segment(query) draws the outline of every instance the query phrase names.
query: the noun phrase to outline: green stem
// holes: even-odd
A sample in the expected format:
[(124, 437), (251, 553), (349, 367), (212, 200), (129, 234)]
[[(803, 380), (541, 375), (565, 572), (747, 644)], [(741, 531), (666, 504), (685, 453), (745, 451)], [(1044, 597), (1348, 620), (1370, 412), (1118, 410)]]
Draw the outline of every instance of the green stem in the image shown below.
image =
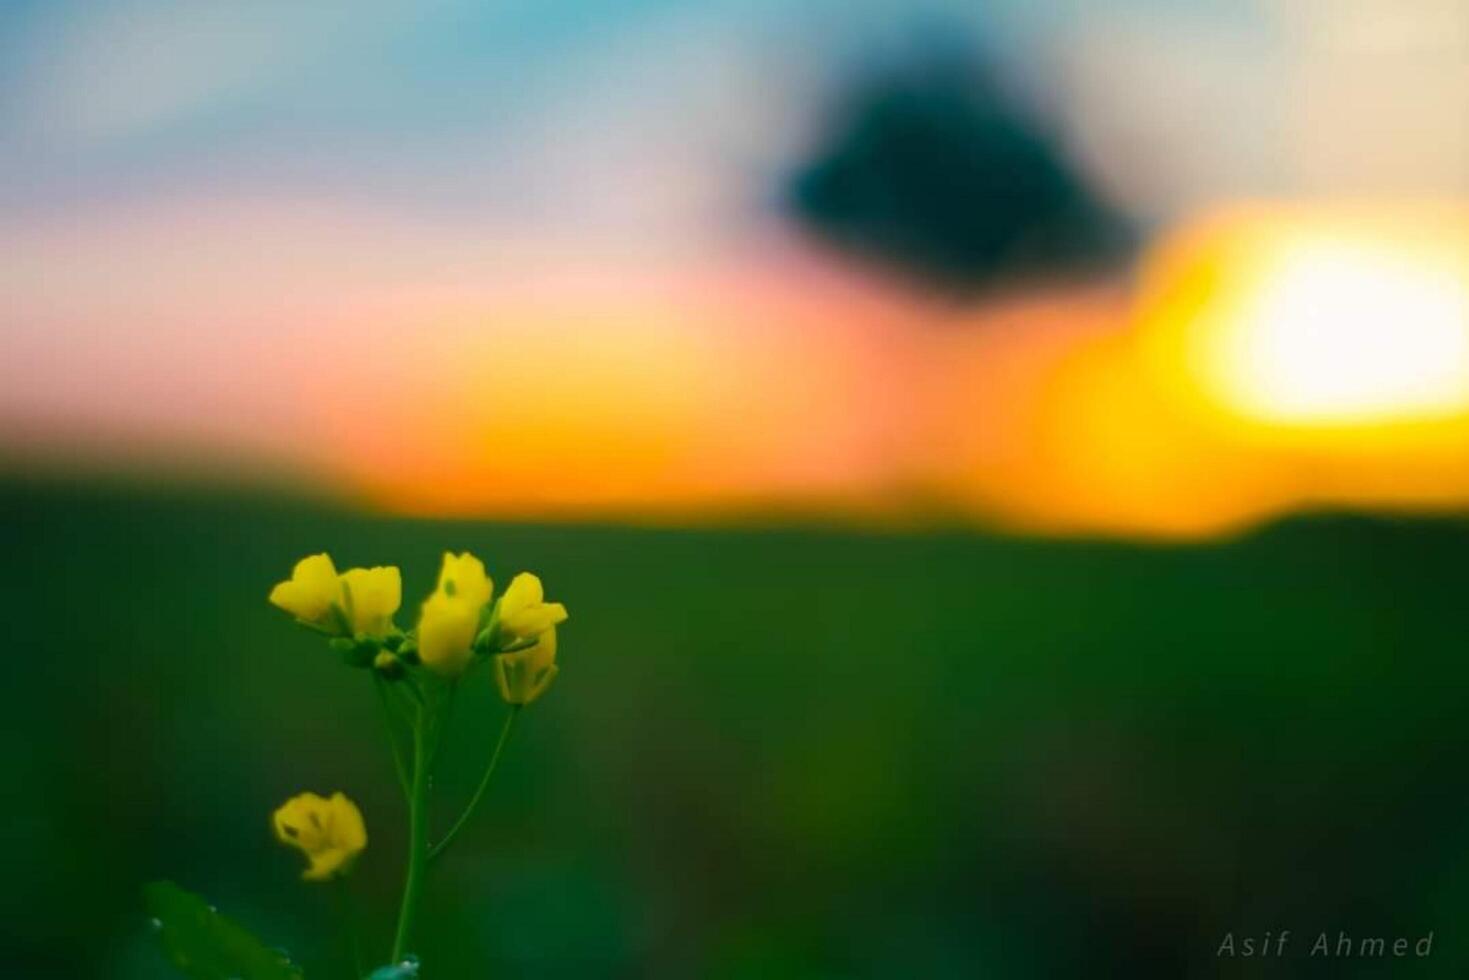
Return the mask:
[(508, 713), (487, 768), (467, 808), (441, 840), (429, 851), (428, 858), (433, 860), (440, 856), (465, 826), (473, 814), (485, 793), (497, 766), (522, 705), (514, 705)]
[(457, 698), (459, 684), (457, 680), (451, 684), (447, 695), (440, 703), (433, 744), (430, 754), (430, 766), (436, 765), (443, 745), (443, 735), (450, 723)]
[(409, 797), (409, 824), (408, 863), (398, 925), (391, 958), (394, 963), (402, 961), (406, 952), (421, 891), (428, 852), (427, 801), (429, 782), (428, 741), (423, 711), (420, 707), (414, 727), (414, 760), (411, 789)]
[(406, 799), (411, 797), (410, 783), (398, 736), (394, 729), (393, 710), (388, 701), (388, 693), (385, 687), (385, 681), (374, 672), (374, 685), (384, 717), (384, 722), (392, 754), (398, 781)]

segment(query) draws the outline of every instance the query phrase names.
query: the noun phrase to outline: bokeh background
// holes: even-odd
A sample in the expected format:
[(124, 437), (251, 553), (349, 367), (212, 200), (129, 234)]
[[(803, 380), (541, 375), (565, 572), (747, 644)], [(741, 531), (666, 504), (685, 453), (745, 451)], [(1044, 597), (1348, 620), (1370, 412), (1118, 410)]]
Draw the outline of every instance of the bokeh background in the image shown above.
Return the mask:
[[(341, 565), (401, 563), (407, 623), (445, 548), (482, 554), (499, 581), (530, 567), (571, 607), (557, 688), (527, 716), (478, 825), (433, 877), (420, 950), (431, 977), (884, 977), (1462, 976), (1469, 967), (1469, 721), (1464, 710), (1469, 487), (1469, 10), (1458, 0), (816, 0), (205, 3), (0, 3), (0, 614), (6, 624), (4, 972), (19, 977), (166, 977), (143, 920), (139, 884), (172, 877), (300, 958), (314, 977), (344, 975), (328, 897), (297, 884), (297, 859), (269, 839), (267, 813), (294, 791), (343, 789), (362, 803), (372, 843), (353, 881), (380, 934), (400, 887), (403, 821), (369, 687), (264, 603), (298, 556), (329, 549)], [(445, 812), (468, 796), (503, 710), (483, 674), (467, 693), (438, 783)], [(1318, 931), (1436, 940), (1426, 962), (1310, 961), (1303, 953)], [(1220, 939), (1291, 929), (1294, 955), (1266, 962), (1218, 960)]]

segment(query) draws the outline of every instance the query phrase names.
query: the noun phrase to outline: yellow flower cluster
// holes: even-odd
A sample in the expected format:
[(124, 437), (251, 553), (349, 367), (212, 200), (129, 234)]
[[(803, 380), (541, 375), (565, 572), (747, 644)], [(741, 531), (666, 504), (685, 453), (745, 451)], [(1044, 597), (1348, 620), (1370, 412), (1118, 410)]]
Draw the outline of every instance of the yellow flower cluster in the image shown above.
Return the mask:
[(418, 662), (441, 677), (456, 678), (468, 668), (478, 654), (494, 655), (496, 680), (505, 702), (526, 705), (542, 695), (556, 676), (556, 627), (568, 617), (563, 604), (546, 601), (541, 580), (531, 573), (517, 574), (499, 599), (494, 600), (494, 585), (477, 556), (445, 552), (435, 589), (421, 605), (417, 628), (406, 636), (397, 632), (392, 620), (401, 603), (401, 575), (396, 567), (354, 568), (339, 574), (329, 554), (312, 555), (295, 564), (291, 578), (276, 585), (269, 595), (271, 603), (293, 615), (301, 623), (338, 637), (348, 650), (367, 650), (357, 661), (389, 674), (405, 659)]
[(496, 679), (503, 699), (518, 706), (534, 701), (547, 689), (558, 671), (555, 662), (555, 627), (568, 617), (564, 604), (545, 602), (542, 584), (536, 576), (525, 572), (516, 576), (498, 602), (492, 602), (494, 586), (479, 558), (468, 553), (444, 555), (436, 589), (422, 604), (417, 632), (417, 654), (423, 665), (443, 677), (458, 677), (469, 666), (478, 650), (495, 650)]
[[(402, 599), (401, 575), (397, 567), (353, 568), (340, 573), (328, 554), (312, 555), (296, 563), (289, 579), (274, 585), (268, 600), (302, 624), (331, 637), (330, 646), (356, 667), (371, 667), (383, 683), (402, 682), (399, 694), (421, 712), (433, 706), (427, 695), (435, 685), (454, 684), (479, 659), (492, 659), (495, 680), (502, 699), (517, 709), (540, 698), (558, 675), (556, 627), (568, 618), (564, 604), (546, 601), (541, 579), (530, 573), (518, 573), (498, 599), (483, 562), (467, 552), (458, 555), (445, 552), (434, 591), (421, 603), (417, 625), (405, 633), (393, 623)], [(366, 844), (366, 832), (359, 808), (340, 792), (327, 799), (310, 792), (290, 799), (273, 814), (276, 837), (306, 854), (309, 863), (303, 877), (317, 882), (345, 874)], [(419, 719), (412, 734), (419, 749), (433, 724)], [(421, 754), (414, 766), (414, 786), (424, 763)], [(410, 789), (400, 761), (400, 777)]]

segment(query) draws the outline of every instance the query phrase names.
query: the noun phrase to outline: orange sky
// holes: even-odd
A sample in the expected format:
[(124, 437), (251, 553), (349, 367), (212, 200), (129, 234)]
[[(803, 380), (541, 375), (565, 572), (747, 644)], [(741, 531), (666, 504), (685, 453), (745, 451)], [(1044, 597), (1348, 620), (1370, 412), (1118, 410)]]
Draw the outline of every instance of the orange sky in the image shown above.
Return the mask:
[[(782, 237), (713, 258), (575, 257), (556, 247), (506, 257), (491, 247), (452, 246), (460, 267), (380, 270), (352, 249), (353, 235), (382, 233), (365, 217), (218, 209), (207, 255), (176, 247), (166, 258), (188, 288), (168, 291), (171, 307), (128, 275), (128, 257), (108, 257), (116, 287), (34, 303), (59, 329), (33, 335), (6, 365), (5, 441), (95, 453), (132, 438), (156, 457), (197, 451), (274, 462), (370, 506), (426, 514), (661, 520), (769, 510), (903, 522), (935, 512), (1042, 532), (1182, 536), (1216, 533), (1302, 506), (1461, 508), (1469, 495), (1469, 222), (1462, 206), (1241, 206), (1213, 211), (1160, 238), (1129, 279), (996, 297), (962, 308), (938, 303), (864, 276)], [(256, 222), (297, 221), (314, 257), (325, 236), (344, 245), (331, 267), (242, 251)], [(150, 319), (125, 345), (97, 345), (103, 314)], [(55, 251), (82, 266), (106, 244), (57, 229)], [(206, 302), (220, 309), (214, 333), (190, 328), (193, 311)], [(167, 214), (140, 219), (165, 240), (173, 229)], [(178, 220), (198, 225), (199, 210), (181, 207)]]
[[(1194, 536), (1229, 529), (1284, 510), (1317, 505), (1452, 508), (1469, 498), (1465, 400), (1469, 398), (1469, 355), (1455, 346), (1448, 367), (1431, 345), (1414, 364), (1413, 341), (1425, 330), (1469, 338), (1463, 291), (1469, 281), (1469, 225), (1462, 210), (1421, 207), (1254, 207), (1219, 212), (1164, 240), (1144, 261), (1134, 281), (993, 299), (967, 312), (938, 307), (842, 274), (798, 253), (733, 269), (685, 270), (671, 276), (608, 273), (568, 291), (553, 280), (491, 297), (413, 297), (410, 317), (426, 326), (406, 351), (385, 337), (381, 384), (405, 397), (380, 401), (358, 362), (346, 362), (317, 405), (337, 454), (335, 473), (377, 505), (418, 512), (475, 514), (660, 513), (778, 507), (900, 517), (934, 504), (988, 520), (1044, 531)], [(1366, 310), (1359, 328), (1409, 358), (1379, 392), (1378, 361), (1352, 365), (1324, 349), (1308, 363), (1273, 365), (1252, 349), (1245, 364), (1221, 369), (1209, 352), (1254, 322), (1246, 308), (1274, 290), (1323, 289), (1290, 319), (1341, 315), (1329, 303), (1381, 269), (1396, 306)], [(1347, 281), (1290, 285), (1293, 265), (1261, 267), (1281, 247), (1328, 258), (1357, 242)], [(1284, 391), (1317, 391), (1316, 415), (1297, 419), (1287, 403), (1276, 418), (1247, 385), (1252, 371), (1271, 372)], [(1397, 267), (1425, 270), (1428, 311), (1413, 310), (1415, 279), (1402, 286)], [(1419, 417), (1420, 379), (1432, 374), (1442, 390)], [(1451, 319), (1415, 330), (1414, 313)], [(1321, 341), (1342, 336), (1334, 320)], [(1448, 277), (1448, 294), (1431, 292)]]

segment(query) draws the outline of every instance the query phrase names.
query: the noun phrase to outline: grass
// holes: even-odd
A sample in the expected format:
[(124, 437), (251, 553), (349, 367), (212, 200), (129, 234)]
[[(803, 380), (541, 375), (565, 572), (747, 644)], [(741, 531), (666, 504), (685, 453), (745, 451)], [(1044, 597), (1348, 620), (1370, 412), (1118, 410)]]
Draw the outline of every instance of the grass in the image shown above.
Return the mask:
[[(1436, 928), (1435, 971), (1469, 966), (1450, 936), (1469, 911), (1469, 785), (1457, 772), (1466, 745), (1463, 568), (1469, 533), (1462, 522), (1304, 518), (1228, 543), (1187, 548), (1019, 539), (957, 531), (895, 535), (788, 529), (665, 530), (397, 520), (279, 498), (11, 483), (0, 487), (10, 762), (4, 948), (21, 975), (159, 976), (141, 920), (139, 883), (171, 876), (331, 977), (330, 897), (297, 884), (295, 858), (269, 840), (267, 813), (294, 791), (343, 789), (361, 801), (372, 839), (355, 881), (375, 935), (387, 935), (401, 871), (403, 819), (369, 686), (265, 605), (265, 593), (302, 553), (329, 549), (341, 565), (401, 563), (410, 611), (446, 547), (480, 553), (501, 584), (522, 567), (537, 571), (573, 614), (562, 635), (563, 678), (528, 714), (478, 823), (430, 880), (421, 953), (437, 976), (1208, 976), (1223, 932), (1338, 929), (1412, 937)], [(465, 799), (503, 716), (484, 674), (465, 693), (441, 779), (443, 795)], [(1331, 976), (1381, 975), (1382, 963), (1334, 963)], [(1278, 975), (1310, 974), (1304, 959)]]

